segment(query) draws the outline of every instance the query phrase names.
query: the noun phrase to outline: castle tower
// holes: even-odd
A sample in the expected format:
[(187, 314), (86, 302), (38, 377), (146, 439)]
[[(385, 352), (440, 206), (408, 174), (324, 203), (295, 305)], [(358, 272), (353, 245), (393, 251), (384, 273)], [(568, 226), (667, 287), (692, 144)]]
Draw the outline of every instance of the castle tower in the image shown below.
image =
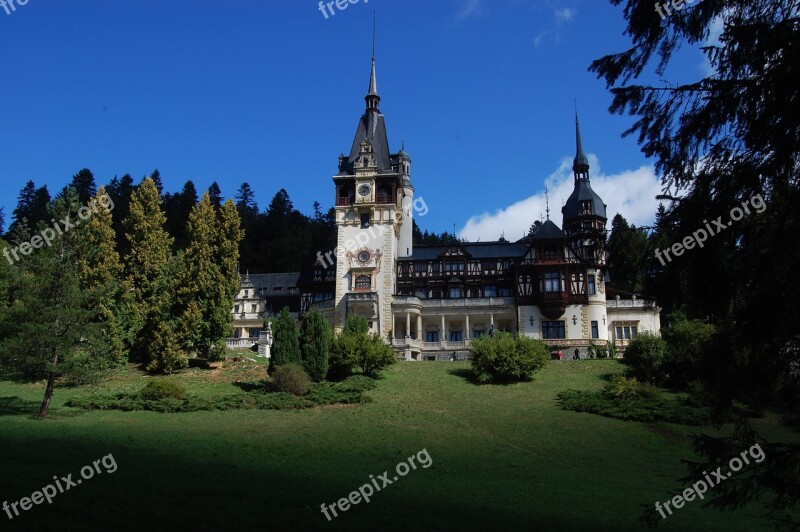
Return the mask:
[(410, 176), (410, 158), (404, 151), (394, 154), (390, 153), (384, 115), (380, 111), (380, 98), (377, 85), (376, 60), (373, 54), (365, 112), (359, 120), (356, 133), (349, 155), (341, 155), (339, 159), (339, 173), (333, 177), (336, 191), (335, 204), (338, 238), (335, 301), (333, 325), (336, 330), (341, 330), (347, 317), (354, 313), (364, 316), (370, 323), (372, 332), (387, 339), (392, 330), (392, 304), (394, 289), (393, 276), (396, 258), (412, 254), (413, 187)]

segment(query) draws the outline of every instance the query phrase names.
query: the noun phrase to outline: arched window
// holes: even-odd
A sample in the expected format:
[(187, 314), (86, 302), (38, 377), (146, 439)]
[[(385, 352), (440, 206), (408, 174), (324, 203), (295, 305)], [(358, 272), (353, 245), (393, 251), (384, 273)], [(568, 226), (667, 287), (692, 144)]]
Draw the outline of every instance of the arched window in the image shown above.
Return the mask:
[(371, 287), (371, 277), (367, 275), (361, 275), (356, 278), (355, 287), (358, 290), (369, 290)]

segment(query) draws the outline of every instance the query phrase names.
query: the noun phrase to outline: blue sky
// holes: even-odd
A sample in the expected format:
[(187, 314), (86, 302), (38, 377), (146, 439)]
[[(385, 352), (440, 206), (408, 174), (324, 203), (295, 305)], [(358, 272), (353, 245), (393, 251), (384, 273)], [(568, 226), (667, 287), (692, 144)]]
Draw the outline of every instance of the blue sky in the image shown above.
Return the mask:
[[(621, 11), (599, 0), (362, 0), (325, 19), (314, 0), (30, 0), (8, 16), (0, 8), (0, 114), (3, 126), (0, 141), (0, 203), (9, 219), (19, 190), (29, 178), (55, 193), (82, 167), (91, 169), (100, 185), (129, 172), (137, 181), (158, 167), (168, 191), (177, 191), (190, 178), (201, 191), (216, 179), (229, 198), (243, 180), (252, 184), (262, 210), (280, 188), (286, 188), (297, 207), (310, 214), (314, 200), (329, 208), (333, 202), (332, 175), (336, 172), (339, 153), (349, 151), (367, 89), (371, 50), (373, 9), (378, 15), (378, 84), (393, 151), (404, 141), (413, 161), (412, 178), (429, 211), (419, 222), (423, 229), (457, 231), (471, 239), (517, 238), (544, 210), (543, 189), (550, 185), (552, 217), (560, 223), (560, 206), (572, 187), (568, 163), (574, 155), (574, 98), (578, 100), (584, 144), (593, 162), (593, 183), (610, 208), (639, 224), (651, 222), (659, 183), (632, 137), (620, 138), (633, 118), (608, 115), (611, 93), (586, 69), (593, 59), (628, 47)], [(684, 53), (667, 79), (694, 78), (703, 75), (702, 56), (694, 50)]]

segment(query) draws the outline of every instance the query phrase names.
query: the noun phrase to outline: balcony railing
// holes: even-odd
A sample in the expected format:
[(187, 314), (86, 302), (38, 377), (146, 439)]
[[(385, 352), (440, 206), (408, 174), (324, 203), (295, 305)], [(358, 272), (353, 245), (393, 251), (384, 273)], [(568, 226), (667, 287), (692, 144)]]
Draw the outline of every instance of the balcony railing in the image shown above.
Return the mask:
[(513, 306), (516, 300), (512, 297), (465, 298), (453, 299), (424, 299), (413, 296), (394, 296), (394, 303), (398, 305), (403, 305), (418, 306), (427, 309), (452, 309), (472, 307), (493, 307), (500, 308)]
[(229, 338), (226, 342), (228, 348), (235, 349), (250, 349), (258, 343), (258, 338)]

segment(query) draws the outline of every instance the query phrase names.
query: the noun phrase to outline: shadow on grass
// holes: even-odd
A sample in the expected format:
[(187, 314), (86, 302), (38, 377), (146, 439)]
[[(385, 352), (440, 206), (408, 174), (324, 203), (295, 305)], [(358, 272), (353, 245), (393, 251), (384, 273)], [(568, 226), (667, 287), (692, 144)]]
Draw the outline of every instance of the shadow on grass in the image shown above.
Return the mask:
[(493, 381), (486, 383), (478, 381), (476, 375), (471, 369), (465, 368), (448, 369), (448, 373), (461, 378), (473, 385), (480, 386), (494, 385), (505, 386), (528, 382), (532, 382), (533, 379), (529, 378), (518, 380), (507, 380)]
[(267, 388), (264, 382), (257, 383), (247, 382), (235, 382), (234, 385), (242, 390), (246, 392), (259, 391), (266, 391)]
[(18, 397), (0, 397), (0, 416), (15, 416), (26, 415), (30, 417), (35, 417), (41, 405), (41, 402), (24, 400)]

